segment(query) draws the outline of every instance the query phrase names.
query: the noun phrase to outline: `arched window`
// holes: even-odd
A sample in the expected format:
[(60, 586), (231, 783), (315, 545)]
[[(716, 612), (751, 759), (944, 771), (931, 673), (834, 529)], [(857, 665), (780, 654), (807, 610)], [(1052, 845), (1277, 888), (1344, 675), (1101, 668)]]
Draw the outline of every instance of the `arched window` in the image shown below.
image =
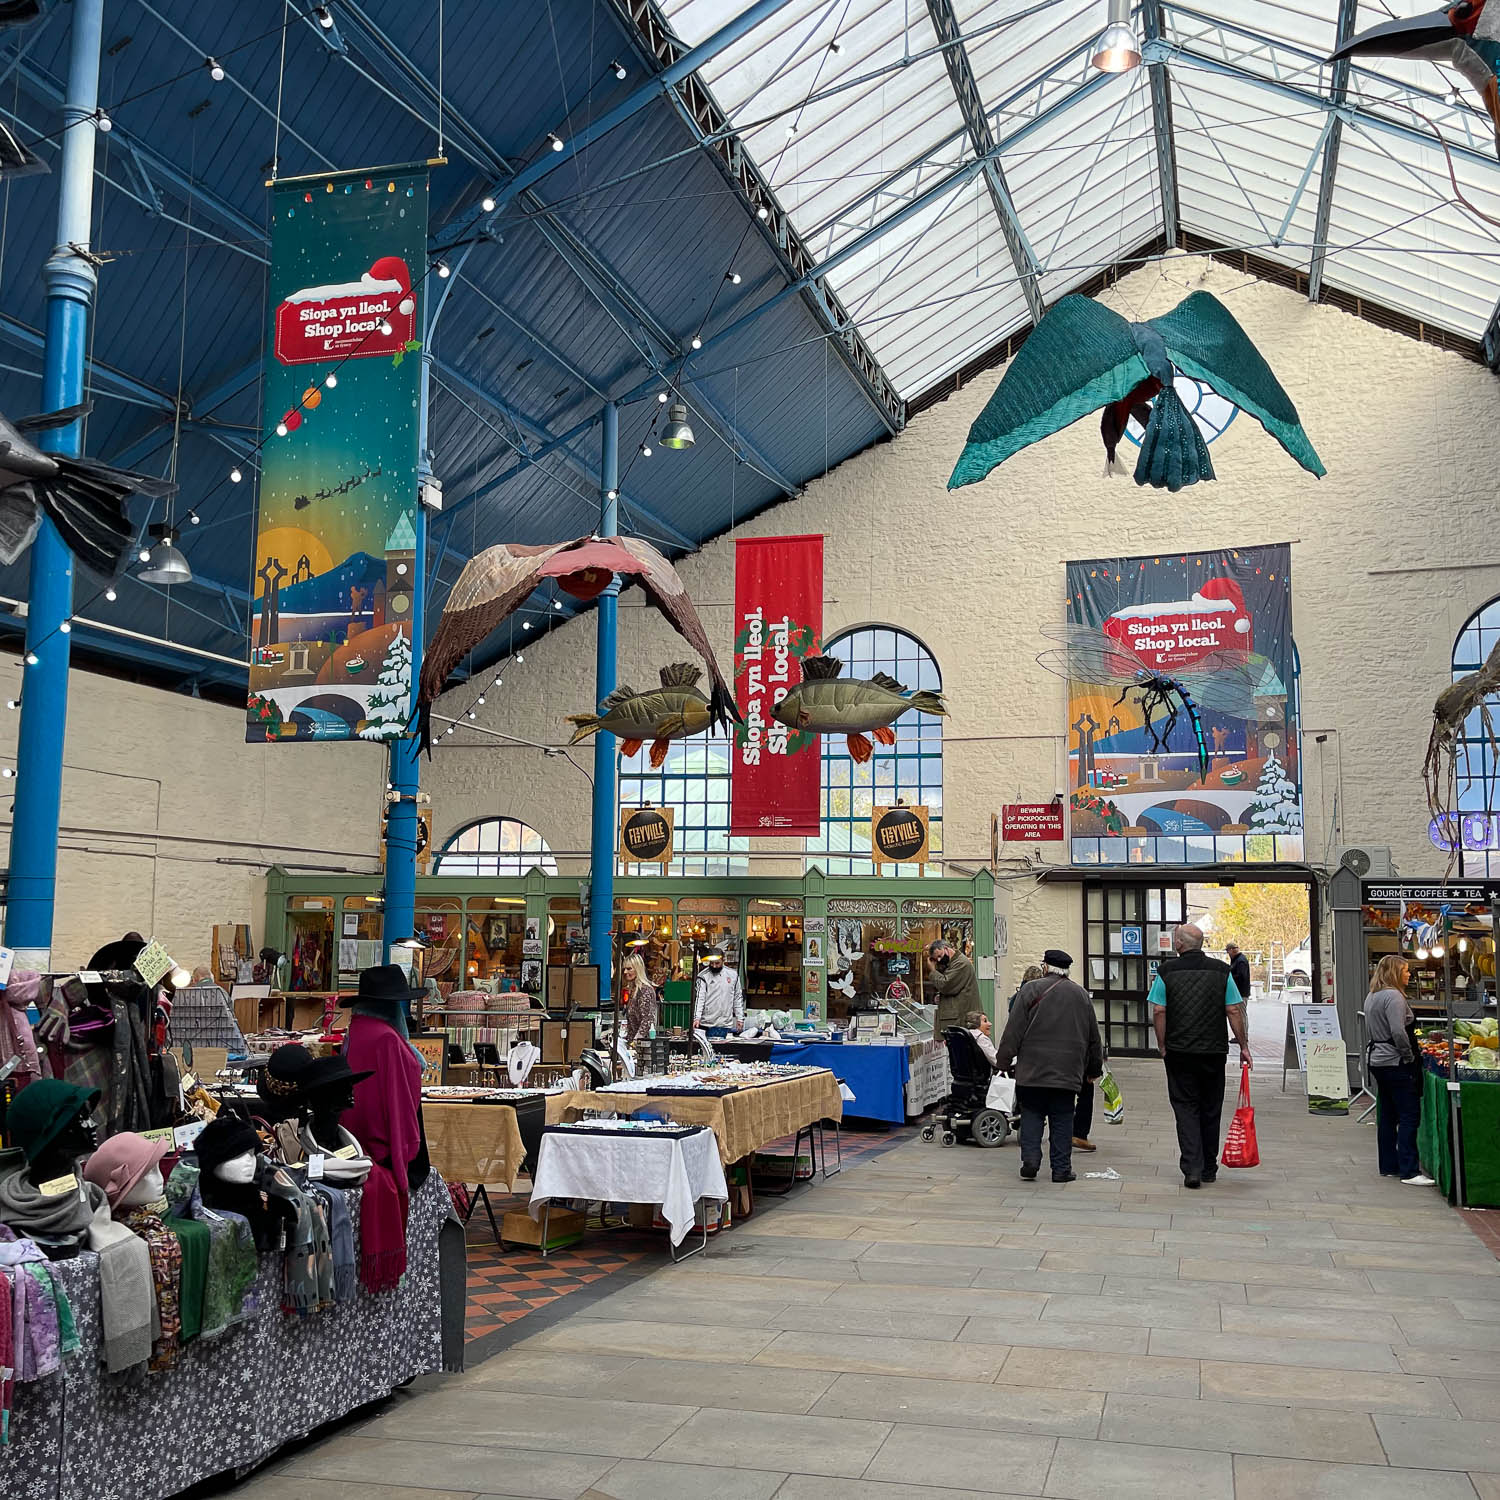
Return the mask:
[[(834, 875), (870, 874), (876, 869), (869, 854), (871, 810), (875, 804), (890, 805), (899, 800), (929, 807), (929, 847), (935, 858), (942, 852), (942, 718), (910, 711), (895, 723), (896, 743), (891, 746), (874, 743), (872, 758), (861, 765), (850, 756), (845, 736), (822, 736), (822, 836), (806, 840), (806, 862)], [(918, 639), (894, 627), (877, 626), (851, 630), (824, 643), (824, 652), (844, 662), (843, 676), (866, 679), (881, 671), (901, 683), (905, 689), (941, 691), (941, 674), (935, 658)], [(920, 873), (916, 865), (892, 866), (902, 875)], [(936, 862), (925, 868), (937, 874)]]
[(674, 858), (669, 865), (618, 863), (620, 874), (748, 875), (748, 839), (729, 835), (732, 740), (721, 731), (669, 742), (666, 758), (660, 769), (650, 767), (648, 743), (632, 756), (619, 758), (619, 798), (621, 807), (647, 806), (670, 807), (674, 812)]
[(510, 818), (489, 818), (470, 823), (450, 837), (436, 858), (434, 874), (478, 876), (521, 876), (538, 866), (549, 875), (559, 874), (557, 864), (547, 843), (537, 831), (521, 820)]
[[(1477, 711), (1466, 719), (1456, 752), (1457, 807), (1461, 814), (1500, 814), (1500, 764)], [(1500, 638), (1500, 597), (1477, 610), (1458, 633), (1453, 651), (1452, 674), (1456, 681), (1477, 671)], [(1466, 876), (1500, 875), (1500, 849), (1468, 846), (1494, 844), (1497, 819), (1485, 821), (1465, 817), (1463, 821), (1459, 871)], [(1488, 699), (1491, 716), (1500, 724), (1500, 696)]]

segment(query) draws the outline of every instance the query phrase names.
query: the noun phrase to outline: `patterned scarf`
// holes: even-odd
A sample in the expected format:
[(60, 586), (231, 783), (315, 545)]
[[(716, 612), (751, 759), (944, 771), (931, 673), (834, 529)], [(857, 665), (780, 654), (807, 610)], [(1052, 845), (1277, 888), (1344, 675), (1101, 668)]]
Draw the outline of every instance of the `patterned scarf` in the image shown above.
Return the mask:
[(349, 1302), (354, 1297), (357, 1270), (352, 1223), (344, 1191), (325, 1182), (313, 1186), (312, 1191), (320, 1197), (327, 1210), (333, 1271), (333, 1299), (340, 1304)]
[(150, 1255), (160, 1317), (160, 1335), (153, 1347), (149, 1366), (152, 1371), (166, 1370), (175, 1365), (180, 1349), (181, 1327), (180, 1300), (181, 1296), (182, 1254), (179, 1241), (166, 1227), (160, 1216), (146, 1208), (134, 1208), (120, 1216), (120, 1220), (145, 1241)]
[(15, 1359), (12, 1326), (12, 1284), (5, 1273), (0, 1272), (0, 1446), (8, 1444), (11, 1408), (13, 1404), (15, 1377)]

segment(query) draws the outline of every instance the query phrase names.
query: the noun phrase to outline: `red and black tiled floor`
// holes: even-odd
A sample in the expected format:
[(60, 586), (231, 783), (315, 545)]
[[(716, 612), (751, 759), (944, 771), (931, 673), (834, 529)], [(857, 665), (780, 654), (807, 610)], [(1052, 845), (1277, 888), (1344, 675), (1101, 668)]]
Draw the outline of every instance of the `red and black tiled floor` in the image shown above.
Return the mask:
[[(467, 1235), (468, 1261), (468, 1299), (466, 1338), (469, 1343), (491, 1336), (513, 1323), (649, 1258), (659, 1258), (666, 1253), (665, 1233), (624, 1229), (589, 1233), (577, 1244), (554, 1251), (545, 1258), (525, 1247), (497, 1247), (482, 1201), (469, 1219)], [(847, 1168), (884, 1151), (908, 1137), (906, 1129), (845, 1131), (842, 1138), (842, 1162)], [(507, 1211), (527, 1212), (529, 1189), (516, 1194), (490, 1193), (491, 1204), (497, 1224)], [(792, 1142), (790, 1137), (766, 1147), (766, 1154), (790, 1155)], [(816, 1191), (817, 1178), (809, 1187)]]

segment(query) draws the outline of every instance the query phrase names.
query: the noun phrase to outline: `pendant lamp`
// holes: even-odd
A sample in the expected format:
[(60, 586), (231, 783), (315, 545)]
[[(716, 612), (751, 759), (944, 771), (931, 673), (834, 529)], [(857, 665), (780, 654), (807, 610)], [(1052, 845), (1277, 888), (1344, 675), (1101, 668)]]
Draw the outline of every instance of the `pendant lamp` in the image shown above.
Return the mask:
[(193, 575), (186, 557), (175, 545), (169, 532), (151, 547), (149, 554), (136, 575), (141, 581), (166, 586), (191, 582)]
[(1138, 67), (1141, 62), (1139, 43), (1130, 20), (1130, 0), (1108, 0), (1107, 25), (1100, 37), (1091, 60), (1094, 66), (1105, 73), (1123, 73)]
[(688, 415), (686, 406), (681, 403), (674, 403), (668, 409), (666, 426), (661, 437), (661, 443), (665, 447), (677, 450), (687, 449), (694, 445), (695, 438), (687, 419)]

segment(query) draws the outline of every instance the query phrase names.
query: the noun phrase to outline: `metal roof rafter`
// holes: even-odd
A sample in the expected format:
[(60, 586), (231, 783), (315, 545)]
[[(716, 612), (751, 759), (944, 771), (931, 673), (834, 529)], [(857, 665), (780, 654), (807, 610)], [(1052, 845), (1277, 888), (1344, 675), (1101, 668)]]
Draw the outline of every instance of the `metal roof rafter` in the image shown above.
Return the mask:
[(977, 155), (985, 161), (984, 180), (1033, 322), (1039, 322), (1045, 311), (1035, 255), (1021, 226), (999, 160), (995, 139), (962, 37), (961, 28), (949, 0), (926, 0), (928, 12), (939, 42), (944, 45), (943, 56), (951, 84), (971, 142)]
[[(1315, 303), (1320, 300), (1342, 131), (1342, 120), (1336, 111), (1330, 117), (1322, 159), (1307, 291), (1308, 299)], [(1339, 0), (1335, 46), (1343, 46), (1354, 34), (1359, 0)], [(1334, 106), (1342, 106), (1347, 98), (1351, 62), (1347, 57), (1336, 60), (1332, 66), (1330, 98)]]
[[(1170, 79), (1164, 62), (1155, 62), (1149, 68), (1154, 137), (1157, 156), (1164, 239), (1169, 246), (1176, 244), (1179, 226), (1178, 199), (1178, 179), (1174, 137)], [(1142, 0), (1141, 12), (1144, 37), (1148, 41), (1160, 40), (1162, 30), (1161, 0)]]

